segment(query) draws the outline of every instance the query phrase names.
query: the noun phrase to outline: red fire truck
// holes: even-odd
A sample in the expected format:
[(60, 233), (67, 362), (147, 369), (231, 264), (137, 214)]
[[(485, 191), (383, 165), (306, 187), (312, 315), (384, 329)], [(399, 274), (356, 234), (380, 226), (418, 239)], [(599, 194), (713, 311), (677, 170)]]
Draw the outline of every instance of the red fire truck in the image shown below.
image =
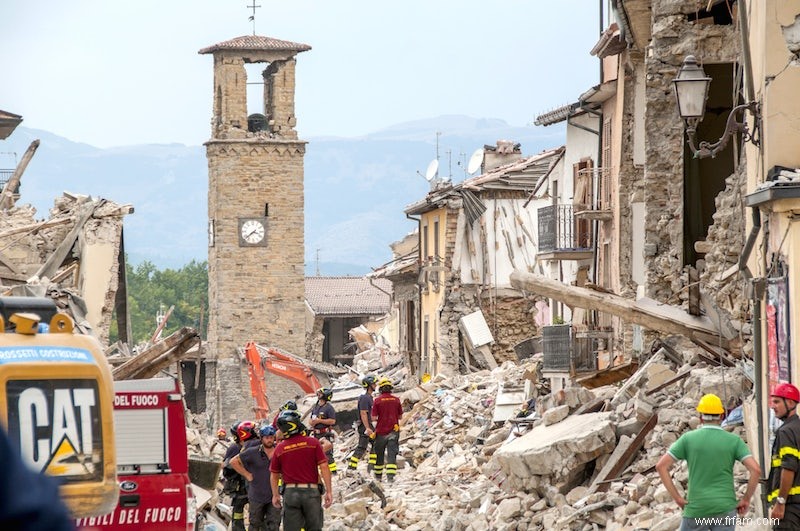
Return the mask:
[(97, 517), (81, 518), (76, 521), (78, 529), (103, 531), (118, 530), (133, 531), (145, 529), (158, 529), (164, 531), (194, 531), (196, 518), (196, 504), (188, 473), (187, 441), (185, 428), (184, 409), (178, 384), (173, 378), (154, 378), (150, 379), (114, 382), (114, 425), (117, 455), (117, 470), (119, 482), (119, 503), (112, 513)]

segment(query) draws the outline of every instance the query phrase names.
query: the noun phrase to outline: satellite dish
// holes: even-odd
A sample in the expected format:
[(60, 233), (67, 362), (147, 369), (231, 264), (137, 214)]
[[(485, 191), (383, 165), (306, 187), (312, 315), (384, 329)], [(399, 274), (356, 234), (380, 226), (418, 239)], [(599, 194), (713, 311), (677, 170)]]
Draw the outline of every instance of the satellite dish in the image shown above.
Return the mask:
[(468, 163), (467, 170), (469, 174), (474, 174), (480, 169), (483, 162), (484, 151), (483, 148), (479, 148), (472, 154)]
[(435, 178), (437, 174), (439, 162), (436, 158), (429, 163), (425, 175), (425, 179), (429, 182)]

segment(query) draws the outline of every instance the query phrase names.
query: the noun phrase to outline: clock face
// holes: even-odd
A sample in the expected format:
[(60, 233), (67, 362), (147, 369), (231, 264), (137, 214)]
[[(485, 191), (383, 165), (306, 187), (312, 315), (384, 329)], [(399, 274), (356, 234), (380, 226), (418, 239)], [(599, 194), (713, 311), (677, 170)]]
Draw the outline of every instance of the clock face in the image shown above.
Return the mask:
[(243, 222), (241, 226), (241, 237), (244, 242), (253, 245), (261, 243), (265, 236), (265, 227), (262, 221), (251, 219)]

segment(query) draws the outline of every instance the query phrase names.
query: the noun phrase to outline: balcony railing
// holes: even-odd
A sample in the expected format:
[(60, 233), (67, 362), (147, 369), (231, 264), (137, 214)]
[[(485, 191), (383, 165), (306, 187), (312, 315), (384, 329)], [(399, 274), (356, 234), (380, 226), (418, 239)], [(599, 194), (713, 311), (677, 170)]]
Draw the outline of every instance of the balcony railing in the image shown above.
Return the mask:
[(11, 177), (13, 175), (14, 171), (13, 169), (0, 169), (0, 190), (2, 189)]
[(591, 252), (591, 223), (587, 220), (577, 220), (573, 214), (573, 205), (563, 204), (538, 208), (538, 219), (539, 253), (567, 251), (576, 252)]

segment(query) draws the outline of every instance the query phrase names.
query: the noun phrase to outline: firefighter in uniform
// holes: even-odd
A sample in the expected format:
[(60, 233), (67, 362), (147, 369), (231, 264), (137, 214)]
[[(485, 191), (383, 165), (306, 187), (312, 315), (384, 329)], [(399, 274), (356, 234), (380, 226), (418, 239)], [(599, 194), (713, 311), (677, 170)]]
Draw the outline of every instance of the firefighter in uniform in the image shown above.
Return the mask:
[(336, 415), (335, 410), (330, 403), (333, 394), (333, 390), (329, 388), (320, 388), (316, 393), (318, 399), (315, 405), (312, 407), (310, 423), (313, 436), (318, 439), (326, 439), (330, 442), (331, 446), (327, 453), (329, 470), (333, 474), (337, 474), (337, 465), (333, 456), (333, 443), (335, 434), (332, 428), (336, 422)]
[(280, 415), (283, 411), (290, 410), (297, 411), (298, 407), (297, 408), (297, 403), (293, 400), (287, 400), (280, 408), (274, 417), (272, 423), (272, 427), (277, 430), (278, 428), (277, 424), (277, 420)]
[[(374, 441), (375, 435), (374, 426), (372, 420), (372, 408), (374, 401), (372, 394), (375, 390), (376, 384), (376, 377), (369, 375), (362, 379), (362, 385), (365, 389), (365, 393), (359, 397), (357, 406), (359, 417), (359, 423), (357, 429), (359, 437), (357, 446), (350, 458), (348, 468), (350, 470), (356, 470), (359, 462), (366, 451), (368, 446), (372, 446)], [(376, 455), (373, 448), (369, 455), (368, 471), (373, 470), (376, 460)]]
[[(332, 476), (327, 464), (328, 460), (318, 439), (305, 435), (305, 426), (301, 423), (300, 416), (296, 411), (287, 410), (278, 417), (278, 426), (285, 439), (277, 444), (270, 463), (270, 478), (273, 505), (279, 508), (283, 507), (283, 531), (321, 531), (323, 526), (323, 507), (328, 508), (332, 503)], [(278, 479), (284, 481), (279, 490)]]
[(272, 505), (272, 496), (269, 467), (275, 448), (276, 429), (269, 425), (264, 425), (258, 431), (261, 444), (257, 446), (252, 446), (242, 451), (231, 460), (231, 466), (247, 480), (247, 485), (249, 508), (249, 531), (278, 531), (280, 523), (280, 511)]
[(393, 482), (397, 471), (396, 458), (399, 451), (399, 433), (403, 410), (400, 400), (392, 394), (393, 384), (388, 378), (382, 377), (377, 384), (380, 394), (374, 401), (372, 412), (372, 416), (377, 419), (375, 429), (376, 436), (373, 449), (376, 455), (376, 462), (374, 468), (374, 473), (377, 480), (381, 480), (385, 469), (388, 481)]
[(779, 519), (778, 525), (773, 526), (773, 530), (800, 530), (800, 463), (800, 419), (795, 411), (800, 400), (800, 390), (794, 385), (787, 383), (781, 383), (771, 392), (770, 407), (783, 424), (777, 429), (772, 449), (771, 466), (767, 500), (772, 506), (770, 517)]
[(255, 423), (248, 421), (243, 421), (232, 426), (231, 431), (234, 441), (227, 450), (223, 463), (223, 475), (225, 479), (225, 486), (223, 492), (230, 495), (232, 499), (232, 531), (245, 531), (244, 520), (244, 509), (248, 501), (247, 488), (245, 479), (231, 467), (231, 460), (243, 450), (252, 446), (260, 444), (255, 435)]

